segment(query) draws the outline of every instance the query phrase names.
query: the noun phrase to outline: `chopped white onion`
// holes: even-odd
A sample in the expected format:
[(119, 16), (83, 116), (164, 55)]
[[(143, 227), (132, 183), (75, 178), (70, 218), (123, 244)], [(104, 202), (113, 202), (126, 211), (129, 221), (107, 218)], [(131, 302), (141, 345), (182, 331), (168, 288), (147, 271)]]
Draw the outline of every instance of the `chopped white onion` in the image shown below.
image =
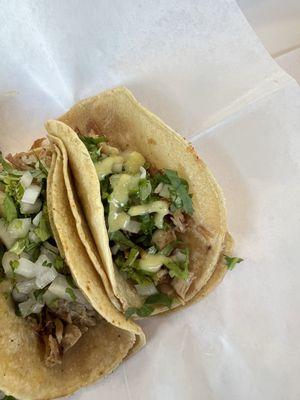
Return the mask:
[(123, 162), (119, 162), (121, 163), (114, 163), (112, 168), (112, 172), (114, 173), (118, 173), (122, 172), (123, 164)]
[(86, 306), (88, 306), (86, 307), (92, 309), (92, 307), (88, 301), (85, 297), (81, 292), (79, 289), (73, 289), (74, 295), (75, 293), (76, 300), (77, 302), (82, 304)]
[(141, 166), (140, 169), (141, 174), (140, 177), (141, 179), (145, 179), (146, 177), (146, 169), (145, 168)]
[(37, 289), (36, 284), (34, 279), (30, 280), (26, 280), (20, 281), (16, 284), (16, 288), (20, 293), (24, 294), (28, 294), (32, 292), (33, 290)]
[(116, 255), (120, 248), (120, 245), (119, 244), (115, 244), (111, 249), (111, 253), (114, 255)]
[(32, 278), (36, 277), (37, 273), (37, 268), (35, 264), (29, 260), (25, 258), (21, 257), (19, 260), (19, 264), (17, 268), (15, 269), (15, 273), (19, 275), (23, 276), (27, 278)]
[(57, 296), (48, 290), (46, 290), (46, 291), (43, 295), (43, 299), (45, 303), (49, 306), (53, 305), (54, 301), (58, 299), (58, 296)]
[(20, 312), (23, 317), (24, 318), (31, 314), (32, 313), (39, 314), (44, 306), (44, 304), (39, 301), (37, 301), (34, 299), (34, 295), (27, 300), (20, 303), (18, 305)]
[(2, 219), (0, 219), (0, 240), (8, 249), (12, 247), (16, 240), (16, 239), (11, 236), (11, 235), (8, 231), (8, 226), (6, 222)]
[(37, 227), (38, 226), (40, 221), (43, 214), (43, 213), (41, 210), (33, 219), (32, 221), (33, 225)]
[(31, 260), (31, 259), (30, 255), (24, 252), (23, 251), (20, 255), (20, 257), (22, 257), (26, 259)]
[(41, 209), (42, 205), (42, 201), (39, 199), (38, 198), (34, 204), (32, 204), (21, 202), (20, 205), (20, 210), (21, 214), (34, 214), (38, 213)]
[(40, 240), (37, 236), (33, 231), (30, 231), (28, 236), (30, 241), (35, 243), (39, 243), (40, 241)]
[(169, 190), (168, 185), (164, 184), (162, 189), (160, 190), (159, 195), (160, 196), (164, 198), (170, 199), (168, 198), (170, 198), (170, 194)]
[(144, 285), (135, 285), (135, 287), (137, 291), (140, 296), (146, 296), (146, 297), (157, 293), (158, 292), (154, 284), (148, 283), (150, 284)]
[(31, 184), (30, 186), (25, 189), (23, 196), (21, 200), (21, 201), (25, 203), (34, 204), (39, 196), (41, 191), (41, 187), (40, 186), (35, 184)]
[(43, 308), (44, 306), (45, 305), (39, 302), (36, 302), (32, 307), (32, 311), (30, 312), (37, 314), (39, 314)]
[(158, 254), (146, 254), (142, 256), (142, 257), (139, 261), (139, 268), (145, 271), (151, 272), (154, 273), (158, 272), (164, 263), (165, 263), (170, 260), (166, 257)]
[[(45, 266), (46, 263), (49, 267), (51, 266), (48, 264), (52, 264), (52, 261), (47, 257), (48, 256), (44, 254), (40, 254), (40, 255), (36, 261), (35, 263), (38, 269), (43, 269)], [(47, 266), (46, 267), (47, 269)]]
[(31, 219), (29, 218), (24, 218), (22, 219), (15, 219), (9, 224), (7, 229), (9, 234), (14, 238), (17, 239), (24, 238), (28, 233), (30, 229), (31, 225)]
[(156, 188), (155, 187), (154, 193), (156, 194), (160, 193), (160, 192), (163, 188), (164, 185), (163, 182), (160, 182)]
[[(46, 242), (44, 242), (40, 249), (42, 255), (45, 255), (49, 259), (51, 263), (54, 263), (55, 259), (56, 259), (58, 254), (55, 247), (49, 244), (48, 243), (47, 247), (45, 246)], [(50, 250), (49, 246), (50, 246), (56, 251)]]
[(30, 172), (28, 171), (26, 171), (21, 178), (20, 181), (21, 184), (25, 189), (31, 185), (33, 178)]
[(176, 262), (183, 263), (186, 261), (186, 254), (182, 253), (178, 248), (171, 257), (172, 260)]
[(18, 303), (23, 302), (27, 300), (27, 295), (18, 291), (18, 289), (14, 288), (12, 292), (12, 296), (14, 300)]
[(43, 271), (39, 270), (36, 280), (36, 285), (39, 289), (43, 289), (44, 288), (51, 283), (52, 283), (57, 276), (58, 274), (54, 267), (43, 267)]
[(50, 244), (50, 243), (46, 241), (44, 242), (43, 243), (43, 247), (44, 247), (57, 255), (59, 254), (59, 252), (58, 248)]
[(41, 246), (40, 250), (42, 255), (44, 255), (49, 259), (51, 263), (54, 263), (55, 259), (56, 259), (57, 255), (46, 248), (45, 247)]
[(13, 278), (14, 276), (14, 272), (12, 268), (11, 263), (14, 261), (18, 261), (19, 259), (19, 257), (14, 253), (8, 251), (4, 253), (2, 260), (2, 265), (5, 273), (8, 278)]
[(35, 301), (33, 299), (29, 298), (29, 299), (23, 302), (18, 305), (20, 312), (23, 318), (24, 318), (31, 314), (32, 313), (32, 309), (35, 303)]
[(27, 317), (30, 313), (31, 315), (32, 308), (34, 304), (34, 300), (33, 299), (29, 299), (25, 301), (24, 302), (19, 304), (19, 309), (21, 314), (23, 318)]
[(41, 254), (35, 263), (36, 269), (36, 286), (40, 289), (44, 288), (52, 282), (53, 282), (56, 277), (58, 274), (54, 267), (52, 266), (52, 262), (50, 258), (48, 258), (45, 254)]
[(69, 301), (73, 300), (70, 297), (70, 296), (66, 290), (70, 287), (64, 275), (58, 274), (58, 275), (48, 288), (49, 291), (57, 297), (65, 300)]
[(129, 220), (125, 225), (125, 227), (123, 229), (129, 232), (134, 233), (138, 233), (140, 231), (141, 223), (133, 220)]

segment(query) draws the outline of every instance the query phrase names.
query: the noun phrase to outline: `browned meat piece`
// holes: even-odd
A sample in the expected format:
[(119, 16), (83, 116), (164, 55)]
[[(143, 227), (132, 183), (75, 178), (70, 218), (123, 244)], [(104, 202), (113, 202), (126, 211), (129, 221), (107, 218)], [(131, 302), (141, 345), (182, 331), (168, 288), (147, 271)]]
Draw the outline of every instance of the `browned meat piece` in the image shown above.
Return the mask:
[(81, 329), (90, 327), (95, 326), (99, 317), (97, 313), (92, 309), (87, 309), (84, 305), (77, 303), (70, 303), (63, 300), (58, 300), (57, 305), (53, 311), (57, 316), (66, 322), (71, 324), (75, 324), (77, 326)]
[(57, 340), (59, 344), (61, 344), (63, 339), (64, 333), (64, 327), (63, 323), (60, 319), (56, 318), (54, 322), (55, 326), (55, 335)]
[(165, 283), (169, 283), (170, 281), (170, 277), (168, 273), (168, 270), (164, 268), (161, 268), (153, 277), (153, 279), (155, 286)]
[(75, 345), (82, 335), (81, 330), (75, 325), (69, 324), (65, 327), (64, 334), (61, 344), (63, 349), (64, 353), (68, 351), (69, 349)]
[(175, 230), (179, 232), (183, 233), (186, 231), (187, 227), (187, 225), (184, 214), (181, 211), (177, 210), (175, 212), (171, 218), (171, 219), (175, 226)]
[[(35, 166), (39, 158), (48, 168), (51, 164), (52, 153), (51, 148), (49, 144), (43, 147), (34, 147), (34, 143), (30, 151), (18, 153), (14, 155), (10, 154), (7, 155), (6, 158), (13, 166), (20, 170), (29, 170), (35, 167)], [(43, 139), (38, 139), (36, 142)]]
[(45, 347), (45, 363), (47, 367), (54, 367), (54, 366), (62, 363), (62, 359), (58, 342), (57, 341), (52, 335), (46, 335), (42, 338), (44, 339)]
[(184, 300), (188, 290), (191, 284), (194, 280), (196, 278), (194, 274), (191, 272), (189, 272), (189, 275), (187, 280), (179, 279), (175, 277), (174, 279), (173, 277), (171, 284), (174, 289), (178, 295), (178, 296)]
[(170, 230), (166, 231), (162, 230), (156, 230), (153, 235), (152, 237), (152, 241), (157, 247), (160, 250), (170, 243), (176, 240), (176, 235), (174, 231), (175, 230)]

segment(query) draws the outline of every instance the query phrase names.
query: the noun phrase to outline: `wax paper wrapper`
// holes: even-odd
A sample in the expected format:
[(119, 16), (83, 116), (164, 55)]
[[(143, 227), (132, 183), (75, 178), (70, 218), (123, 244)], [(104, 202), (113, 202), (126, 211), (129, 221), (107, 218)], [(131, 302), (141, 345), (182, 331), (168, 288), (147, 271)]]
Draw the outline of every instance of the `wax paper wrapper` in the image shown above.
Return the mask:
[(72, 399), (149, 400), (163, 399), (248, 400), (297, 400), (300, 394), (300, 347), (299, 343), (300, 321), (300, 271), (298, 259), (300, 228), (299, 214), (300, 196), (300, 90), (296, 82), (275, 63), (263, 48), (234, 1), (226, 0), (105, 1), (11, 1), (1, 2), (0, 56), (0, 105), (1, 109), (0, 144), (3, 152), (23, 150), (36, 138), (44, 134), (43, 121), (60, 115), (80, 99), (118, 85), (126, 85), (142, 103), (192, 142), (223, 188), (227, 202), (229, 226), (236, 242), (235, 253), (246, 260), (233, 271), (228, 273), (223, 282), (214, 292), (198, 304), (169, 316), (153, 318), (142, 322), (148, 338), (148, 345), (105, 380), (77, 393)]

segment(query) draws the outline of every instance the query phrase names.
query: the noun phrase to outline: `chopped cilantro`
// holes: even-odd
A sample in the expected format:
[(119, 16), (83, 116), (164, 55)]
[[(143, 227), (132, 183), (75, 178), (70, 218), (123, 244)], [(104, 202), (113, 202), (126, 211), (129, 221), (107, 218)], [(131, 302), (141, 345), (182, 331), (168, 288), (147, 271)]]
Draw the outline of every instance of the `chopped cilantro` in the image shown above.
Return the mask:
[(58, 255), (55, 260), (54, 262), (54, 266), (57, 271), (60, 272), (64, 270), (65, 266), (65, 265), (64, 261), (62, 257)]
[(40, 254), (40, 249), (41, 243), (29, 242), (29, 239), (28, 239), (25, 247), (25, 251), (31, 258), (34, 263), (38, 258)]
[(176, 246), (179, 242), (180, 241), (174, 241), (168, 244), (161, 250), (160, 250), (159, 254), (164, 255), (162, 256), (167, 256), (167, 257), (171, 255), (172, 251), (174, 250)]
[(9, 173), (4, 171), (5, 172), (0, 173), (0, 180), (4, 183), (5, 187), (5, 193), (10, 197), (18, 204), (19, 204), (22, 198), (24, 193), (24, 189), (22, 185), (19, 181), (22, 175), (22, 172), (17, 170), (11, 170)]
[(96, 136), (98, 137), (92, 136), (88, 136), (78, 135), (80, 139), (84, 144), (89, 152), (93, 162), (99, 161), (100, 157), (100, 151), (99, 144), (108, 140), (105, 136)]
[(186, 280), (188, 277), (189, 257), (189, 249), (187, 248), (183, 250), (180, 251), (186, 255), (185, 260), (183, 263), (179, 263), (172, 261), (168, 262), (164, 265), (169, 269), (169, 274), (172, 278), (176, 277), (180, 279)]
[(45, 288), (41, 289), (36, 289), (33, 293), (34, 296), (36, 300), (40, 300), (47, 289)]
[(11, 196), (6, 195), (4, 199), (3, 205), (4, 211), (4, 217), (8, 223), (9, 222), (10, 222), (17, 218), (18, 215), (16, 206)]
[(175, 262), (169, 261), (171, 262), (166, 263), (166, 265), (169, 270), (169, 274), (172, 278), (177, 277), (177, 278), (186, 280), (188, 276), (188, 271), (185, 270), (181, 268), (181, 265)]
[(9, 261), (11, 262), (9, 263), (13, 271), (15, 271), (15, 269), (17, 269), (19, 265), (19, 261), (17, 260), (11, 260), (13, 261)]
[(152, 188), (151, 183), (149, 180), (145, 179), (141, 179), (139, 182), (139, 187), (138, 192), (139, 198), (141, 202), (145, 202), (150, 195), (152, 191)]
[(76, 301), (76, 297), (73, 290), (69, 287), (67, 288), (66, 288), (65, 292), (69, 295), (72, 300), (73, 301), (75, 302)]
[(114, 241), (116, 243), (126, 247), (127, 248), (137, 248), (137, 246), (120, 231), (116, 231), (110, 234), (110, 240)]
[(139, 222), (141, 222), (140, 230), (146, 235), (148, 235), (152, 236), (153, 230), (157, 229), (156, 228), (155, 223), (155, 219), (153, 214), (145, 214), (139, 216)]
[(72, 276), (71, 275), (67, 275), (66, 278), (67, 281), (71, 288), (76, 288), (76, 285)]
[(51, 262), (47, 262), (47, 260), (46, 260), (42, 263), (42, 267), (43, 266), (50, 268), (52, 267), (52, 263)]
[(164, 293), (160, 292), (150, 296), (147, 298), (142, 306), (138, 308), (136, 307), (131, 307), (126, 310), (125, 315), (126, 319), (130, 318), (132, 316), (135, 314), (140, 317), (146, 317), (152, 314), (155, 308), (155, 306), (161, 305), (170, 308), (172, 304), (173, 300), (171, 297)]
[(140, 317), (146, 317), (152, 314), (155, 308), (154, 306), (148, 305), (144, 305), (138, 308), (136, 307), (132, 307), (128, 308), (125, 312), (125, 316), (127, 320), (128, 319), (132, 317), (135, 314)]
[(191, 195), (188, 191), (189, 187), (188, 182), (182, 178), (179, 177), (177, 172), (173, 170), (166, 169), (163, 173), (157, 172), (152, 178), (152, 187), (156, 188), (160, 182), (168, 185), (168, 190), (170, 194), (172, 203), (171, 206), (171, 211), (175, 211), (177, 209), (181, 209), (188, 214), (193, 214), (193, 207)]
[(20, 255), (25, 249), (27, 240), (28, 240), (27, 238), (24, 238), (17, 240), (14, 244), (10, 249), (9, 251), (14, 253), (18, 255)]
[(151, 273), (145, 273), (145, 271), (139, 270), (133, 270), (133, 269), (128, 272), (128, 276), (136, 283), (140, 285), (147, 285), (151, 283), (153, 283), (153, 281), (151, 278)]
[(38, 166), (40, 168), (36, 168), (35, 171), (37, 171), (34, 177), (37, 178), (39, 178), (39, 180), (44, 179), (46, 179), (48, 175), (48, 170), (44, 164), (42, 162), (39, 157), (34, 150), (32, 150), (37, 160)]
[(125, 259), (121, 254), (116, 257), (114, 261), (117, 267), (131, 279), (135, 283), (142, 285), (145, 285), (153, 282), (151, 278), (152, 274), (146, 271), (141, 270), (137, 269), (136, 259), (140, 252), (136, 249), (132, 249), (127, 259)]
[(135, 261), (139, 255), (139, 250), (135, 248), (131, 248), (129, 254), (128, 258), (127, 259), (124, 264), (124, 268), (132, 266)]
[(149, 248), (152, 244), (152, 235), (142, 235), (135, 238), (135, 242), (140, 246), (144, 248)]
[(34, 230), (34, 232), (39, 239), (43, 242), (47, 240), (51, 237), (51, 230), (47, 215), (44, 211), (43, 214), (40, 220), (38, 225)]
[(230, 270), (233, 270), (236, 265), (237, 264), (245, 260), (241, 259), (243, 258), (235, 257), (231, 257), (224, 255), (225, 260), (227, 268)]
[(179, 177), (176, 171), (172, 170), (166, 169), (165, 174), (169, 180), (172, 188), (170, 192), (172, 201), (175, 209), (181, 209), (188, 214), (193, 214), (193, 206), (191, 196), (188, 192), (189, 188), (187, 181)]
[(106, 176), (101, 182), (101, 196), (102, 200), (104, 200), (108, 198), (110, 193), (110, 185), (109, 176)]
[(171, 297), (164, 293), (159, 292), (150, 296), (146, 299), (144, 304), (151, 305), (163, 305), (169, 308), (171, 307), (173, 299)]

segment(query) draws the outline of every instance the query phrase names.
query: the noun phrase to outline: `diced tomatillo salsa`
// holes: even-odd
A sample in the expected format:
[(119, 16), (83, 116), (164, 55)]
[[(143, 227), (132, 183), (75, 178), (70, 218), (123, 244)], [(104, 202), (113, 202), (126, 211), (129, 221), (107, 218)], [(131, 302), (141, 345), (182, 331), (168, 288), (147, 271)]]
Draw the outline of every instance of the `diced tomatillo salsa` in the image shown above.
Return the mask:
[(11, 297), (15, 306), (16, 314), (27, 321), (44, 342), (45, 346), (45, 362), (48, 367), (61, 363), (63, 354), (71, 348), (90, 327), (95, 325), (99, 317), (77, 287), (66, 264), (60, 255), (50, 228), (46, 200), (46, 185), (48, 170), (51, 160), (51, 152), (47, 146), (36, 148), (27, 153), (20, 153), (14, 156), (9, 155), (6, 160), (0, 155), (0, 279), (8, 282), (8, 291), (6, 295)]
[(186, 232), (188, 216), (193, 214), (192, 198), (187, 181), (180, 177), (176, 171), (167, 169), (163, 170), (157, 170), (137, 151), (122, 151), (108, 144), (106, 137), (94, 135), (93, 131), (89, 136), (78, 135), (88, 149), (95, 166), (101, 187), (101, 198), (103, 203), (113, 262), (128, 281), (134, 285), (139, 295), (145, 300), (142, 308), (130, 308), (125, 312), (128, 317), (135, 314), (142, 316), (150, 315), (156, 307), (161, 305), (170, 307), (174, 298), (184, 299), (194, 277), (189, 270), (189, 249), (180, 238)]

